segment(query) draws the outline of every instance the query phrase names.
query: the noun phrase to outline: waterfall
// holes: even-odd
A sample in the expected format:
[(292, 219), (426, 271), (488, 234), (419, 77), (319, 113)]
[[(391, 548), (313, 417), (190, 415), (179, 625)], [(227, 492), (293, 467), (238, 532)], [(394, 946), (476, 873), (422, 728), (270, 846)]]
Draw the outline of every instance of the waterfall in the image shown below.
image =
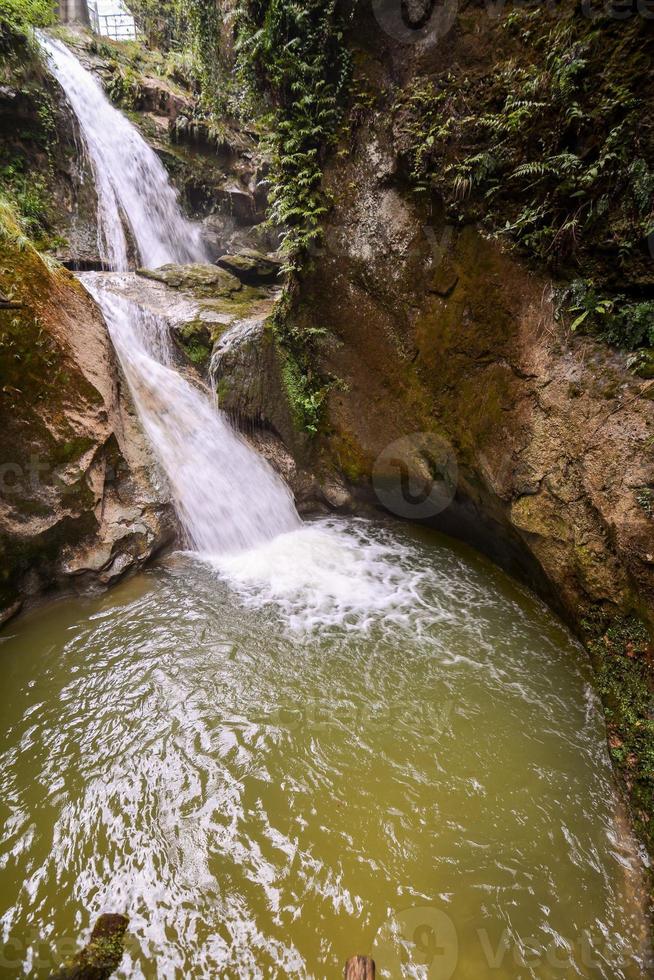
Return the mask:
[(140, 263), (152, 269), (168, 262), (202, 262), (208, 260), (199, 229), (183, 217), (179, 209), (176, 193), (170, 184), (163, 164), (134, 127), (107, 99), (98, 80), (86, 70), (64, 44), (39, 32), (38, 39), (47, 56), (50, 69), (62, 87), (77, 118), (94, 175), (98, 204), (98, 241), (101, 258), (108, 268), (124, 272), (130, 267), (128, 242), (125, 229), (126, 222), (137, 250)]
[(104, 288), (102, 273), (82, 275), (82, 281), (101, 307), (145, 430), (169, 479), (179, 518), (193, 547), (204, 554), (226, 554), (244, 550), (300, 525), (290, 493), (268, 464), (251, 449), (234, 431), (223, 413), (215, 409), (212, 400), (202, 391), (187, 381), (174, 367), (174, 352), (166, 321)]
[[(168, 323), (111, 291), (106, 272), (79, 277), (101, 308), (146, 433), (167, 476), (180, 521), (193, 548), (207, 555), (231, 554), (252, 547), (301, 525), (289, 490), (269, 465), (243, 441), (204, 391), (187, 380), (177, 369)], [(208, 261), (199, 230), (181, 214), (176, 194), (159, 159), (125, 117), (110, 105), (98, 82), (62, 43), (40, 34), (40, 42), (76, 116), (95, 177), (98, 202), (98, 235), (102, 261), (117, 273), (130, 269), (127, 224), (140, 261), (151, 268), (169, 262)]]

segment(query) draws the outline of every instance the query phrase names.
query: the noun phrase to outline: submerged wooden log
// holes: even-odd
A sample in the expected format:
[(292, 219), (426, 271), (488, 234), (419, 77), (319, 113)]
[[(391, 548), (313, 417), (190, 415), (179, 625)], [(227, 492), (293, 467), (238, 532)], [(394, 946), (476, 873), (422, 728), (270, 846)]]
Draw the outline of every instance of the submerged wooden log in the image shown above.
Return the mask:
[(375, 980), (375, 965), (374, 960), (369, 957), (359, 956), (354, 956), (347, 961), (344, 974), (345, 980)]
[(124, 937), (129, 920), (125, 915), (108, 913), (99, 917), (92, 931), (89, 943), (69, 961), (50, 976), (49, 980), (107, 980), (120, 964), (124, 950)]

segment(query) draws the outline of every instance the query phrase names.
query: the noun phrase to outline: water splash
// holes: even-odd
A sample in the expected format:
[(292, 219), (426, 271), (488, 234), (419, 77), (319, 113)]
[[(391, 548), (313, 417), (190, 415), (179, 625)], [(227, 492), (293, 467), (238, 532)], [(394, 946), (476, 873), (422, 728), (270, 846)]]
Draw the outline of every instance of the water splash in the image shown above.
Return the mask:
[(384, 540), (377, 534), (370, 534), (367, 521), (357, 520), (345, 524), (339, 519), (325, 518), (279, 535), (246, 552), (211, 557), (210, 564), (239, 596), (244, 605), (257, 609), (267, 607), (281, 614), (283, 623), (292, 631), (299, 633), (323, 632), (333, 628), (366, 633), (382, 619), (387, 628), (410, 625), (415, 630), (438, 621), (440, 613), (424, 603), (421, 592), (425, 574), (407, 566), (408, 553), (394, 539)]

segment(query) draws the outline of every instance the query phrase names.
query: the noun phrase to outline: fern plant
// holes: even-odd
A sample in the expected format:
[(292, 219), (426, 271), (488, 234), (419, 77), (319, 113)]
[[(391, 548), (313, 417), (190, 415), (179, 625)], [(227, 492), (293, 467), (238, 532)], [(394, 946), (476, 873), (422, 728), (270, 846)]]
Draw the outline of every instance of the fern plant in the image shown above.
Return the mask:
[(321, 223), (329, 204), (321, 188), (323, 166), (326, 155), (335, 142), (341, 122), (350, 75), (350, 58), (343, 44), (343, 29), (335, 0), (243, 0), (236, 12), (237, 48), (237, 67), (239, 76), (249, 91), (252, 106), (263, 101), (266, 108), (262, 118), (266, 135), (264, 139), (271, 161), (269, 179), (270, 222), (283, 229), (282, 247), (288, 257), (287, 268), (297, 268), (308, 249), (321, 238)]
[[(654, 127), (649, 105), (654, 95), (650, 66), (654, 57), (654, 36), (643, 18), (616, 21), (607, 16), (584, 18), (574, 0), (560, 0), (554, 21), (544, 4), (515, 9), (490, 27), (483, 21), (478, 30), (504, 33), (497, 46), (489, 43), (488, 72), (470, 73), (468, 67), (452, 67), (412, 80), (395, 103), (396, 129), (407, 175), (416, 191), (436, 193), (444, 203), (448, 217), (455, 222), (476, 221), (558, 277), (570, 281), (579, 277), (580, 269), (603, 285), (597, 306), (575, 311), (576, 329), (594, 329), (628, 347), (649, 341), (642, 304), (648, 304), (654, 277), (648, 240), (654, 231)], [(627, 282), (631, 299), (617, 301), (616, 285)]]

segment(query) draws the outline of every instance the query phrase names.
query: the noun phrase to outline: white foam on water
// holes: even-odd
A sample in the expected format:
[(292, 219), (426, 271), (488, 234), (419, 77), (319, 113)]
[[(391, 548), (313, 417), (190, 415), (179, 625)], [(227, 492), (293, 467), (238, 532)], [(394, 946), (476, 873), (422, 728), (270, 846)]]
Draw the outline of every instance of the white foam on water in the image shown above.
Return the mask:
[(406, 624), (416, 628), (421, 613), (433, 623), (441, 616), (442, 610), (428, 606), (421, 593), (427, 573), (408, 565), (409, 551), (380, 537), (374, 538), (367, 532), (365, 522), (340, 522), (334, 519), (322, 519), (280, 535), (248, 551), (230, 555), (202, 555), (239, 595), (244, 604), (257, 608), (270, 605), (276, 608), (290, 629), (304, 631), (331, 626), (365, 631), (382, 619), (386, 625)]

